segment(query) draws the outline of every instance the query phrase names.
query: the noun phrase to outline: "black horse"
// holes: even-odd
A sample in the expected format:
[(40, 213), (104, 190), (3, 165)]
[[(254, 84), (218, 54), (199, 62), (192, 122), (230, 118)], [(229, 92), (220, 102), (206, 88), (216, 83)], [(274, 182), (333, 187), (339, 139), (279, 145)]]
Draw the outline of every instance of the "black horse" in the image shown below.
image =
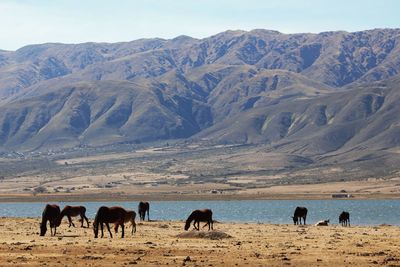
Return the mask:
[[(187, 230), (190, 228), (190, 225), (192, 221), (194, 221), (193, 225), (195, 229), (199, 231), (200, 227), (200, 222), (207, 222), (206, 226), (208, 223), (209, 229), (213, 230), (213, 224), (212, 215), (212, 211), (209, 209), (204, 209), (202, 210), (196, 210), (191, 213), (186, 221), (184, 229)], [(197, 227), (196, 225), (197, 222)]]
[[(60, 208), (58, 205), (54, 204), (47, 204), (44, 209), (42, 215), (42, 220), (40, 224), (40, 236), (44, 236), (47, 230), (47, 221), (51, 222), (50, 223), (51, 232), (51, 236), (55, 236), (57, 226), (59, 226), (58, 221), (60, 214)], [(52, 230), (54, 227), (54, 235)]]
[(306, 222), (307, 212), (308, 212), (307, 208), (303, 207), (296, 207), (293, 218), (293, 221), (295, 225), (300, 224), (301, 226), (301, 218), (303, 218), (304, 224), (305, 226)]
[(149, 213), (150, 205), (148, 202), (140, 202), (138, 206), (138, 212), (140, 220), (145, 220), (145, 215), (147, 211), (148, 222), (149, 221), (150, 221), (149, 217)]
[(343, 211), (342, 212), (339, 216), (339, 224), (340, 222), (342, 226), (350, 226), (350, 216), (349, 212)]

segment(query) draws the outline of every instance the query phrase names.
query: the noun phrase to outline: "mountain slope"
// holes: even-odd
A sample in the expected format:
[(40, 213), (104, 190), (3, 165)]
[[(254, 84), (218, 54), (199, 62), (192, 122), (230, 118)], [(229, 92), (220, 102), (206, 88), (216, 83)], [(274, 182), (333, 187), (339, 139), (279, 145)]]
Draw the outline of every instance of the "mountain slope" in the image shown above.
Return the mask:
[(99, 146), (124, 142), (141, 142), (191, 137), (195, 140), (207, 140), (213, 143), (266, 143), (284, 152), (320, 155), (337, 151), (349, 151), (363, 147), (374, 149), (386, 149), (392, 146), (398, 146), (397, 129), (398, 110), (395, 104), (399, 99), (398, 90), (400, 67), (400, 29), (376, 29), (359, 32), (326, 32), (318, 34), (284, 34), (269, 30), (228, 31), (203, 39), (180, 36), (171, 40), (157, 39), (143, 39), (125, 43), (46, 44), (26, 46), (16, 51), (0, 51), (0, 150), (29, 150), (84, 146)]

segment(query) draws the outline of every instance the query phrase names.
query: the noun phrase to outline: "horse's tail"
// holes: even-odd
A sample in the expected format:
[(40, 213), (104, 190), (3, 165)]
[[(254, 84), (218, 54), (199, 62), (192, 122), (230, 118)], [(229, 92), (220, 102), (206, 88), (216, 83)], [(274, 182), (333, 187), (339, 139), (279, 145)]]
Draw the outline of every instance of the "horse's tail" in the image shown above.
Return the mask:
[(131, 221), (132, 233), (135, 232), (136, 234), (136, 225), (135, 220), (136, 216), (136, 212), (133, 211), (132, 214)]

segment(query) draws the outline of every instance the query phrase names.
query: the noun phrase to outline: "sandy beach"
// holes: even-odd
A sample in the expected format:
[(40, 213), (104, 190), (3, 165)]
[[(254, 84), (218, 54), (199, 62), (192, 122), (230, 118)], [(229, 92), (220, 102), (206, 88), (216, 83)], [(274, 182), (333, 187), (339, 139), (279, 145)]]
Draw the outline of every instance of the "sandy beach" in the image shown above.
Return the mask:
[(126, 238), (120, 239), (120, 233), (111, 239), (106, 231), (104, 238), (95, 239), (92, 228), (69, 228), (65, 218), (56, 236), (51, 238), (49, 231), (44, 238), (39, 236), (39, 218), (0, 218), (0, 266), (125, 266), (130, 265), (153, 266), (294, 266), (400, 266), (400, 227), (385, 225), (372, 227), (360, 226), (344, 227), (336, 225), (326, 227), (261, 224), (229, 223), (215, 223), (214, 231), (183, 231), (183, 222), (138, 222), (136, 234), (131, 235), (130, 226), (126, 229)]

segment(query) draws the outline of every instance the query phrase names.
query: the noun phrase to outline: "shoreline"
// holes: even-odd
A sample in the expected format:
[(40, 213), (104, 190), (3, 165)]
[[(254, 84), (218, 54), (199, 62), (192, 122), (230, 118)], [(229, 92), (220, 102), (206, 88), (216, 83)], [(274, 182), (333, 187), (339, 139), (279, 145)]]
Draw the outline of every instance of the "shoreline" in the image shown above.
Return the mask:
[(367, 194), (365, 193), (355, 194), (350, 198), (333, 198), (331, 194), (246, 194), (165, 194), (138, 194), (132, 195), (116, 193), (98, 193), (86, 194), (83, 193), (79, 194), (39, 194), (35, 196), (26, 194), (0, 194), (0, 203), (31, 202), (120, 202), (145, 201), (236, 201), (259, 200), (344, 200), (387, 200), (400, 199), (400, 194), (379, 194), (375, 193)]

